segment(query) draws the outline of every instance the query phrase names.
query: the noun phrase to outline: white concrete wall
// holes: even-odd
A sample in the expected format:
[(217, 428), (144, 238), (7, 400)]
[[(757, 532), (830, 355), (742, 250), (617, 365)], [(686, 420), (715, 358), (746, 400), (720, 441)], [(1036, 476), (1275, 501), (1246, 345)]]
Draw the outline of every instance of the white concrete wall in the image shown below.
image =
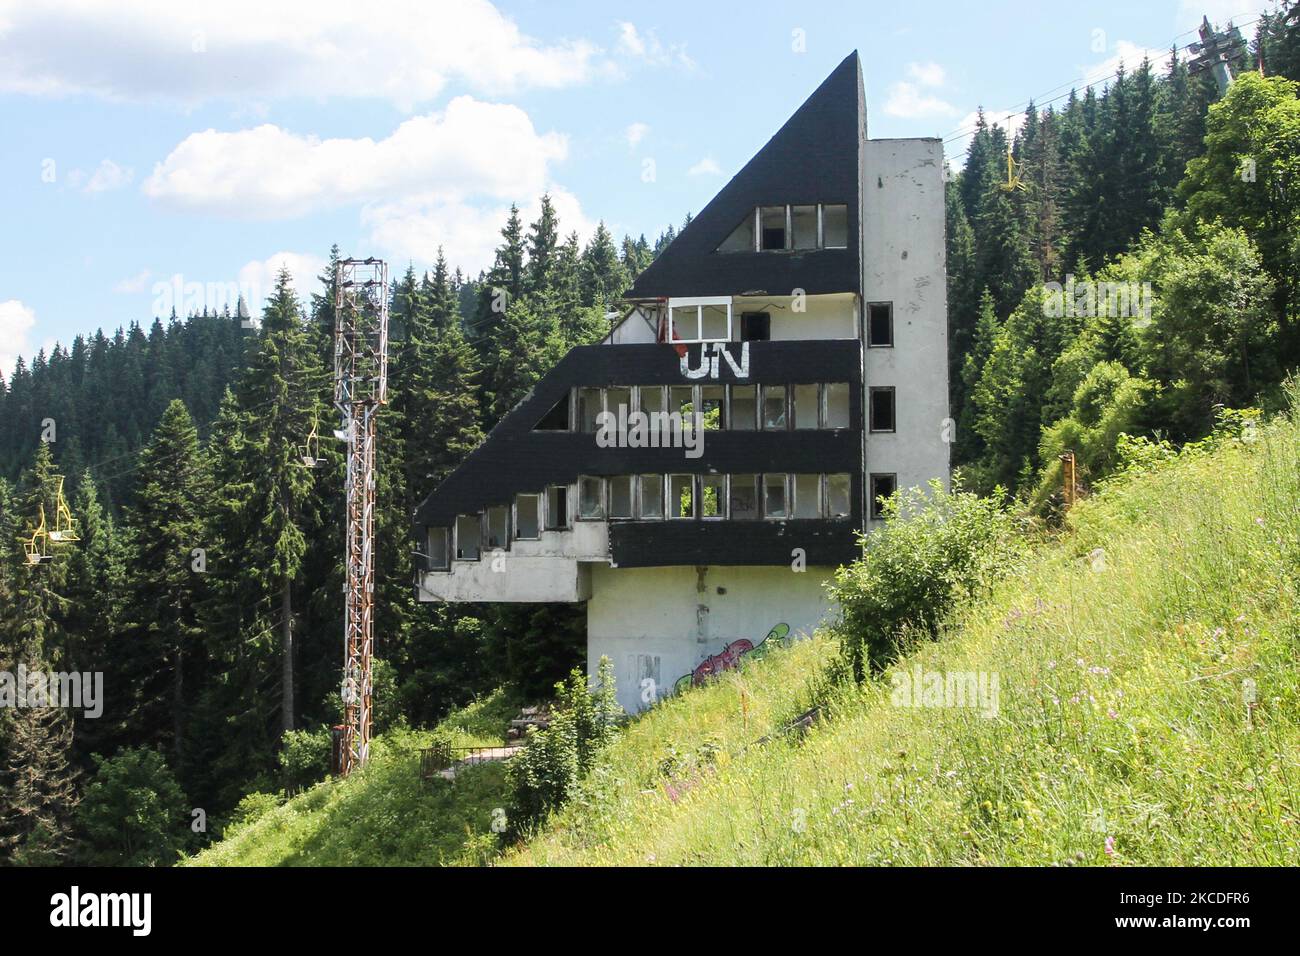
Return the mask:
[(856, 296), (851, 293), (830, 295), (807, 296), (802, 299), (801, 311), (795, 312), (796, 300), (792, 297), (735, 298), (733, 302), (734, 320), (734, 340), (740, 340), (740, 316), (742, 312), (767, 312), (770, 316), (770, 336), (773, 341), (856, 338), (859, 334)]
[(947, 488), (950, 479), (948, 418), (946, 270), (945, 266), (943, 157), (941, 141), (934, 139), (868, 140), (867, 145), (863, 229), (865, 265), (864, 303), (890, 301), (894, 304), (894, 347), (865, 349), (864, 385), (896, 387), (896, 433), (868, 433), (865, 441), (866, 473), (897, 473), (899, 487), (923, 486), (937, 476)]
[(645, 709), (642, 679), (653, 679), (655, 692), (662, 697), (672, 693), (676, 684), (712, 656), (721, 654), (731, 642), (744, 638), (758, 646), (776, 625), (787, 624), (791, 638), (807, 636), (834, 607), (823, 589), (832, 572), (829, 568), (811, 568), (798, 573), (787, 567), (710, 567), (699, 571), (693, 567), (621, 569), (591, 564), (592, 597), (588, 603), (588, 672), (594, 676), (601, 656), (609, 657), (614, 666), (619, 703), (630, 713)]

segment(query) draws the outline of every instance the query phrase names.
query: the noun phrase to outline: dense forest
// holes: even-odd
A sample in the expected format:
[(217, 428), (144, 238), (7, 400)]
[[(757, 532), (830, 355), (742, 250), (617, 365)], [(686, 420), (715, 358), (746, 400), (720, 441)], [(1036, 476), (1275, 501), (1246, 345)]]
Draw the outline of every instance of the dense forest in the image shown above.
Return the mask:
[[(108, 703), (99, 719), (57, 709), (6, 708), (0, 718), (0, 859), (16, 862), (163, 862), (211, 837), (246, 794), (294, 787), (325, 765), (329, 726), (339, 719), (343, 455), (328, 437), (320, 442), (321, 469), (301, 466), (307, 435), (332, 433), (330, 342), (334, 248), (316, 289), (294, 289), (284, 273), (256, 323), (206, 312), (75, 340), (18, 366), (0, 390), (0, 670), (103, 672)], [(1044, 110), (1031, 103), (1014, 135), (980, 118), (962, 169), (947, 177), (951, 413), (957, 424), (954, 459), (968, 488), (1012, 496), (1047, 523), (1059, 509), (1059, 454), (1074, 452), (1083, 490), (1135, 454), (1159, 455), (1204, 435), (1221, 419), (1279, 405), (1282, 380), (1300, 364), (1300, 99), (1300, 31), (1280, 15), (1262, 17), (1236, 80), (1222, 99), (1209, 74), (1191, 75), (1179, 50), (1165, 70), (1144, 62)], [(393, 279), (390, 403), (381, 413), (376, 729), (427, 724), (478, 694), (508, 682), (524, 697), (541, 697), (583, 654), (581, 609), (550, 605), (475, 606), (416, 603), (408, 522), (411, 510), (569, 348), (601, 338), (620, 294), (676, 233), (617, 242), (602, 224), (585, 245), (562, 229), (546, 198), (534, 223), (511, 211), (491, 270), (467, 279), (441, 256), (425, 270), (411, 265)], [(150, 839), (122, 836), (121, 810), (142, 783), (156, 796), (148, 809), (160, 822), (203, 809), (208, 829), (138, 826)], [(30, 566), (24, 548), (40, 520), (71, 520), (79, 540)]]

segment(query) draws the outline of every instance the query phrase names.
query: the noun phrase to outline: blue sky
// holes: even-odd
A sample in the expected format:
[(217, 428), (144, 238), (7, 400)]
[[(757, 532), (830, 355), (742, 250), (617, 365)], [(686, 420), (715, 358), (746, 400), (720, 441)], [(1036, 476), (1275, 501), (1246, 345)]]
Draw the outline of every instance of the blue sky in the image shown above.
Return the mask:
[(973, 111), (981, 104), (993, 117), (1111, 75), (1117, 63), (1191, 41), (1202, 14), (1245, 25), (1272, 0), (1176, 0), (1004, 3), (579, 2), (380, 0), (362, 5), (331, 0), (178, 4), (167, 0), (90, 4), (73, 0), (0, 0), (0, 199), (0, 372), (8, 373), (15, 357), (101, 326), (108, 330), (198, 301), (218, 302), (239, 285), (263, 295), (281, 262), (307, 283), (337, 241), (346, 255), (386, 257), (395, 270), (428, 268), (439, 244), (470, 274), (487, 265), (503, 218), (512, 200), (529, 212), (543, 190), (555, 197), (564, 229), (587, 235), (600, 218), (616, 233), (655, 235), (708, 201), (845, 55), (862, 53), (871, 136), (944, 136), (950, 156), (960, 157)]

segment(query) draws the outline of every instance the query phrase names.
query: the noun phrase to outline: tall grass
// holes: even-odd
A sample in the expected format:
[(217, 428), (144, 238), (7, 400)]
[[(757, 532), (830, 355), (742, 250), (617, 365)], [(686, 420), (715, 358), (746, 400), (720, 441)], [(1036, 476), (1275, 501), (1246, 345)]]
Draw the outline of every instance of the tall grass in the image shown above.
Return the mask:
[[(514, 864), (816, 864), (1300, 864), (1300, 429), (1293, 419), (1259, 429), (1252, 442), (1227, 441), (1211, 454), (1187, 455), (1111, 486), (1074, 509), (1068, 534), (1037, 551), (1029, 569), (959, 610), (937, 642), (921, 646), (878, 679), (845, 692), (824, 720), (802, 738), (779, 734), (756, 744), (799, 709), (814, 672), (836, 652), (831, 639), (821, 636), (654, 710), (611, 747), (579, 797), (505, 861)], [(892, 699), (895, 673), (981, 672), (998, 678), (998, 715), (986, 718), (977, 707), (901, 707)]]

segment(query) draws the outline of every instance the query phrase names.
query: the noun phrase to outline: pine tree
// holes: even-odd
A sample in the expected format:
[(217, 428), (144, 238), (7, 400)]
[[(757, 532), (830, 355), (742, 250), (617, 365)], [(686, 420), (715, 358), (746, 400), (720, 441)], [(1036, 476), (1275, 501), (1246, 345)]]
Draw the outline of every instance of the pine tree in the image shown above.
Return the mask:
[(528, 259), (525, 289), (528, 294), (544, 293), (550, 289), (558, 245), (558, 218), (549, 195), (542, 195), (538, 219), (531, 224), (527, 240)]

